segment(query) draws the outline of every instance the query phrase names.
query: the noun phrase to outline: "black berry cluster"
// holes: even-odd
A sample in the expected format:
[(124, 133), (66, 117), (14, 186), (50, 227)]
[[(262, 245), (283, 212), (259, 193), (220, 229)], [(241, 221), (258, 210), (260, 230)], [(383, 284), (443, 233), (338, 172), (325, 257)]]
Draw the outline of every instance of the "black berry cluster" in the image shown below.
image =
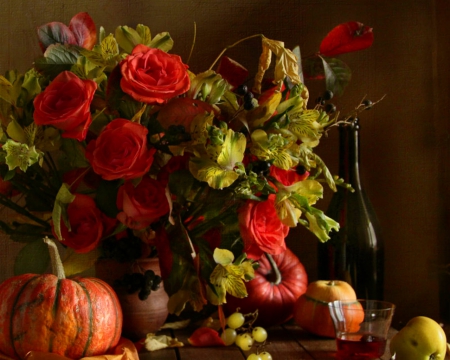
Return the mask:
[(254, 97), (254, 94), (247, 89), (249, 88), (245, 85), (240, 85), (240, 86), (236, 88), (236, 94), (242, 96), (243, 102), (243, 106), (245, 110), (251, 110), (256, 107), (257, 101)]
[(323, 106), (324, 109), (326, 113), (331, 114), (335, 112), (336, 112), (336, 106), (332, 103), (328, 102), (333, 98), (334, 95), (332, 91), (328, 90), (326, 90), (322, 95), (316, 99), (316, 103), (322, 106)]
[(155, 274), (154, 270), (147, 270), (143, 273), (137, 273), (139, 272), (125, 274), (122, 279), (115, 280), (114, 287), (122, 287), (126, 288), (127, 292), (131, 294), (138, 292), (139, 300), (146, 300), (151, 293), (151, 291), (157, 291), (160, 287), (161, 281), (161, 277)]

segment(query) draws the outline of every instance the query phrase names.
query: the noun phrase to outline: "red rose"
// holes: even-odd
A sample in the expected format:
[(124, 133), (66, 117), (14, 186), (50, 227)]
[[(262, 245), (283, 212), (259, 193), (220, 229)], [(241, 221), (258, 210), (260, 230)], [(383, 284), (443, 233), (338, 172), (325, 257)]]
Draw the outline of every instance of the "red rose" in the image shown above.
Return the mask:
[(14, 189), (14, 188), (13, 184), (9, 181), (5, 181), (0, 175), (0, 194), (2, 194), (6, 196), (14, 196), (20, 193), (18, 190)]
[(272, 165), (270, 168), (270, 175), (285, 186), (289, 186), (300, 181), (302, 181), (308, 178), (310, 172), (306, 171), (301, 175), (295, 170), (284, 170)]
[(133, 179), (144, 175), (151, 167), (153, 160), (153, 154), (157, 151), (153, 148), (148, 150), (147, 143), (147, 136), (148, 130), (143, 126), (125, 119), (115, 119), (105, 127), (96, 140), (90, 141), (86, 149), (86, 157), (90, 162), (93, 168), (94, 172), (101, 176), (104, 180), (125, 179)]
[[(111, 232), (111, 223), (114, 219), (107, 218), (97, 207), (93, 199), (86, 195), (76, 194), (74, 201), (68, 205), (67, 212), (71, 230), (68, 229), (63, 221), (61, 221), (61, 234), (63, 239), (61, 243), (73, 249), (79, 253), (86, 253), (96, 248), (103, 236)], [(56, 234), (54, 234), (56, 239)]]
[(184, 93), (190, 88), (190, 81), (186, 66), (178, 55), (171, 55), (159, 49), (148, 47), (139, 43), (133, 50), (131, 54), (120, 63), (122, 77), (120, 84), (123, 91), (131, 96), (134, 100), (152, 104), (163, 104), (169, 99)]
[(93, 80), (83, 80), (79, 78), (73, 73), (68, 71), (64, 71), (55, 78), (44, 91), (37, 95), (34, 101), (34, 120), (37, 125), (50, 125), (58, 129), (63, 131), (62, 136), (66, 138), (73, 138), (81, 141), (85, 139), (89, 127), (92, 121), (90, 110), (90, 105), (98, 85)]
[(285, 239), (289, 231), (289, 227), (283, 224), (277, 215), (275, 207), (275, 195), (270, 195), (267, 201), (259, 201), (249, 200), (239, 209), (238, 213), (240, 232), (242, 238), (244, 242), (244, 250), (249, 258), (258, 259), (262, 256), (264, 252), (274, 255), (278, 255), (286, 250)]
[(117, 216), (117, 219), (131, 229), (144, 229), (162, 216), (168, 213), (170, 209), (164, 186), (158, 181), (146, 176), (136, 186), (130, 181), (126, 182), (119, 189), (117, 197), (117, 206), (120, 212)]

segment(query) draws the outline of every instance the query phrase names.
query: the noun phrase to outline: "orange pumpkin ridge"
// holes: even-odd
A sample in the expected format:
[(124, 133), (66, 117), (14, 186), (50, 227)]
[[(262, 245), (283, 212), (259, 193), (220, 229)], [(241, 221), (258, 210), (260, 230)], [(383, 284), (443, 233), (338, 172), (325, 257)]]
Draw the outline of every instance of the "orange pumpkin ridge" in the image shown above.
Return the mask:
[(88, 356), (94, 356), (104, 354), (118, 343), (120, 339), (122, 326), (122, 311), (117, 296), (109, 285), (98, 279), (92, 278), (85, 278), (65, 279), (64, 275), (45, 274), (41, 275), (31, 274), (26, 274), (13, 277), (0, 284), (0, 348), (0, 352), (14, 359), (24, 359), (29, 351), (49, 352), (75, 359)]

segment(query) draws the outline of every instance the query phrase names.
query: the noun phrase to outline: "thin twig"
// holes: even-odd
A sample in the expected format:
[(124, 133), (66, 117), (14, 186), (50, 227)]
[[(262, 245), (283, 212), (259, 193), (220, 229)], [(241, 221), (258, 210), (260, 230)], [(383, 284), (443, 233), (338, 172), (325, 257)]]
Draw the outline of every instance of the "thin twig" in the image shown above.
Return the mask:
[(222, 51), (214, 61), (210, 67), (209, 70), (211, 70), (228, 49), (232, 48), (237, 45), (245, 41), (249, 40), (253, 38), (259, 37), (263, 37), (263, 34), (255, 34), (239, 40), (231, 45), (228, 46), (224, 49)]
[(189, 64), (191, 58), (193, 53), (196, 41), (197, 31), (196, 22), (194, 22), (194, 32), (193, 41), (192, 43), (190, 52), (186, 63)]

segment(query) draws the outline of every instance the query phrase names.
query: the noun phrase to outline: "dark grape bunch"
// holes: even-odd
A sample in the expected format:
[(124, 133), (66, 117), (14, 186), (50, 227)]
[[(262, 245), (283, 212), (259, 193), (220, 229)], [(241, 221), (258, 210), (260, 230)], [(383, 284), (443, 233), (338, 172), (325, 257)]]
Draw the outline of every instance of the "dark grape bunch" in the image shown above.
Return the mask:
[(147, 270), (143, 273), (137, 273), (139, 272), (125, 274), (122, 279), (116, 280), (114, 284), (115, 287), (122, 287), (126, 288), (127, 292), (131, 294), (138, 292), (138, 296), (140, 300), (146, 300), (151, 293), (151, 291), (157, 291), (160, 287), (161, 281), (161, 277), (155, 274), (154, 270)]
[(240, 85), (240, 86), (236, 88), (236, 92), (238, 95), (242, 96), (243, 100), (243, 106), (245, 110), (251, 110), (256, 107), (257, 103), (257, 101), (254, 97), (253, 93), (249, 91), (247, 86), (245, 85)]

